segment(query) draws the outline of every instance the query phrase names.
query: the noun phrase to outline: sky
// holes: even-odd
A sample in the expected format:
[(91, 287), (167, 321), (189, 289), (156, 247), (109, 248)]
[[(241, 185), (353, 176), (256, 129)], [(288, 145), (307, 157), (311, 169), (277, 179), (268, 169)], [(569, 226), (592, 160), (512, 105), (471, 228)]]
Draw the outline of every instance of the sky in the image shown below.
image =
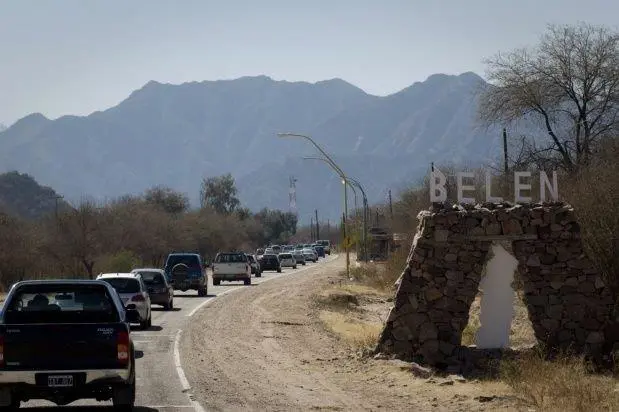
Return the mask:
[(385, 95), (396, 92), (435, 73), (457, 74), (469, 71), (484, 75), (484, 59), (499, 52), (534, 45), (549, 23), (570, 24), (582, 21), (616, 28), (619, 14), (619, 0), (518, 0), (234, 0), (0, 0), (0, 122), (9, 125), (30, 113), (39, 112), (52, 119), (66, 114), (83, 115), (114, 106), (151, 80), (175, 84), (191, 81), (227, 79), (265, 74), (277, 80), (312, 82), (339, 77), (372, 94)]

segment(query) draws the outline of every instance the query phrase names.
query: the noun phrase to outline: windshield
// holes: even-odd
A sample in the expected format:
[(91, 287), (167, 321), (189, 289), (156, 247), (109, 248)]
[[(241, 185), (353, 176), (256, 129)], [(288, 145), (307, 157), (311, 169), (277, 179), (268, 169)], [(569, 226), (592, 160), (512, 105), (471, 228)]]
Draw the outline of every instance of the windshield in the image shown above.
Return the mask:
[(120, 320), (112, 298), (105, 287), (95, 284), (86, 285), (70, 284), (55, 284), (43, 285), (42, 284), (21, 286), (8, 303), (4, 318), (6, 324), (29, 323), (78, 323), (101, 322), (116, 322)]
[(108, 278), (101, 278), (100, 280), (104, 281), (110, 284), (119, 294), (136, 293), (140, 293), (140, 285), (138, 280), (134, 278), (120, 277), (113, 277)]
[(285, 259), (291, 259), (292, 257), (292, 255), (290, 254), (280, 254), (280, 258)]
[(164, 277), (160, 272), (156, 271), (139, 271), (135, 273), (139, 273), (142, 277), (143, 281), (146, 285), (163, 285), (165, 282)]
[(221, 253), (223, 254), (218, 254), (215, 260), (216, 263), (245, 263), (247, 262), (247, 258), (245, 254), (233, 253), (235, 254), (229, 253)]
[(250, 263), (255, 263), (255, 260), (253, 256), (251, 255), (247, 255), (247, 258)]

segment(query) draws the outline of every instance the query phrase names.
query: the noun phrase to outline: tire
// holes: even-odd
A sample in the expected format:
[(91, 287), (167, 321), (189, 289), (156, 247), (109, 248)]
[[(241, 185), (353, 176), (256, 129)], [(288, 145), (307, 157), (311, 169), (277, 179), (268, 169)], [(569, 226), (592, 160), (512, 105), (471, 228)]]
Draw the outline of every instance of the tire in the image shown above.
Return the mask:
[(305, 261), (301, 264), (304, 266), (306, 266), (306, 262)]
[(251, 278), (247, 279), (244, 279), (244, 285), (251, 285)]
[(136, 391), (135, 375), (134, 373), (132, 382), (121, 387), (115, 388), (112, 399), (114, 410), (119, 411), (132, 411), (135, 403)]
[(18, 399), (16, 399), (12, 398), (10, 404), (5, 406), (0, 406), (0, 411), (15, 411), (19, 409), (21, 405), (21, 401)]
[(294, 264), (293, 269), (297, 269), (297, 265), (295, 265)]
[(262, 277), (262, 274), (263, 273), (259, 272), (254, 276), (258, 277)]
[(140, 322), (140, 329), (145, 330), (149, 328), (149, 319), (147, 319)]
[(148, 321), (148, 327), (150, 328), (152, 325), (152, 314), (149, 314), (149, 317), (147, 323)]
[(198, 296), (201, 297), (205, 297), (207, 294), (207, 289), (204, 287), (198, 289)]
[(281, 267), (280, 269), (279, 267), (277, 270), (277, 273), (281, 273), (282, 271)]
[(213, 280), (213, 285), (217, 286), (220, 285), (220, 280)]

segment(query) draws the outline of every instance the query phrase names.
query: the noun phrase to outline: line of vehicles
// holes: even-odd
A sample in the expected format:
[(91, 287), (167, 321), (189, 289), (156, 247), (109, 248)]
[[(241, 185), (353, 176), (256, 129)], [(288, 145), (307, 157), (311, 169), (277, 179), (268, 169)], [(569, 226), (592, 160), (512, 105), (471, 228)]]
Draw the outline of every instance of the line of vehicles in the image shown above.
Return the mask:
[[(10, 288), (0, 312), (0, 410), (17, 410), (21, 403), (33, 399), (45, 399), (62, 406), (80, 399), (111, 400), (115, 410), (133, 411), (136, 393), (135, 349), (130, 333), (130, 324), (139, 324), (141, 329), (148, 329), (152, 324), (151, 305), (160, 305), (166, 310), (174, 310), (174, 290), (196, 290), (199, 296), (208, 296), (207, 265), (198, 253), (170, 253), (163, 268), (137, 268), (128, 273), (100, 273), (95, 280), (80, 280), (72, 279), (19, 281)], [(242, 252), (226, 252), (217, 254), (212, 264), (213, 282), (217, 286), (222, 281), (241, 281), (251, 285), (251, 274), (259, 278), (266, 269), (281, 272), (283, 267), (295, 267), (331, 253), (329, 242), (312, 244), (276, 246), (257, 250), (255, 255)]]
[(319, 258), (331, 253), (331, 246), (329, 240), (322, 240), (312, 244), (284, 245), (274, 245), (264, 248), (258, 248), (254, 254), (242, 252), (232, 252), (218, 253), (212, 264), (212, 271), (213, 285), (219, 285), (223, 281), (243, 281), (245, 285), (251, 285), (252, 276), (261, 277), (263, 271), (275, 271), (279, 274), (285, 266), (296, 269), (298, 265), (304, 265), (308, 262), (317, 262)]

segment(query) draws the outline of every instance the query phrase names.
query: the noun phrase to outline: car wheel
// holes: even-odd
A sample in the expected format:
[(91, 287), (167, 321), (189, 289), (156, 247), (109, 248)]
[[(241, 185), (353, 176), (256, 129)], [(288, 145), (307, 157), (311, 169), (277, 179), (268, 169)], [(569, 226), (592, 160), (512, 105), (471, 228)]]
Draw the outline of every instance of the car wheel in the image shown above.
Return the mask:
[(115, 388), (113, 393), (112, 400), (114, 409), (118, 411), (132, 411), (134, 407), (136, 394), (136, 388), (135, 375), (133, 375), (133, 379), (131, 383), (122, 385)]
[(213, 280), (213, 285), (217, 286), (220, 285), (220, 280)]
[(277, 269), (277, 273), (281, 273), (282, 271), (281, 267)]
[(151, 327), (152, 325), (152, 314), (149, 314), (149, 317), (147, 323), (148, 321), (148, 327)]
[(145, 330), (146, 328), (147, 330), (149, 326), (148, 323), (148, 319), (141, 321), (140, 324), (140, 329)]
[(294, 264), (293, 269), (297, 269), (297, 265), (295, 265)]
[(9, 404), (4, 406), (0, 406), (0, 411), (15, 411), (19, 409), (21, 405), (21, 401), (17, 398), (16, 399), (12, 393), (11, 396), (11, 400)]
[(199, 297), (203, 297), (207, 295), (207, 291), (206, 288), (203, 287), (198, 289), (198, 295)]
[(261, 271), (260, 273), (259, 271), (256, 275), (256, 277), (261, 277), (262, 275)]
[(251, 278), (247, 279), (244, 279), (244, 285), (251, 285)]
[(306, 264), (305, 260), (302, 264), (304, 267)]

